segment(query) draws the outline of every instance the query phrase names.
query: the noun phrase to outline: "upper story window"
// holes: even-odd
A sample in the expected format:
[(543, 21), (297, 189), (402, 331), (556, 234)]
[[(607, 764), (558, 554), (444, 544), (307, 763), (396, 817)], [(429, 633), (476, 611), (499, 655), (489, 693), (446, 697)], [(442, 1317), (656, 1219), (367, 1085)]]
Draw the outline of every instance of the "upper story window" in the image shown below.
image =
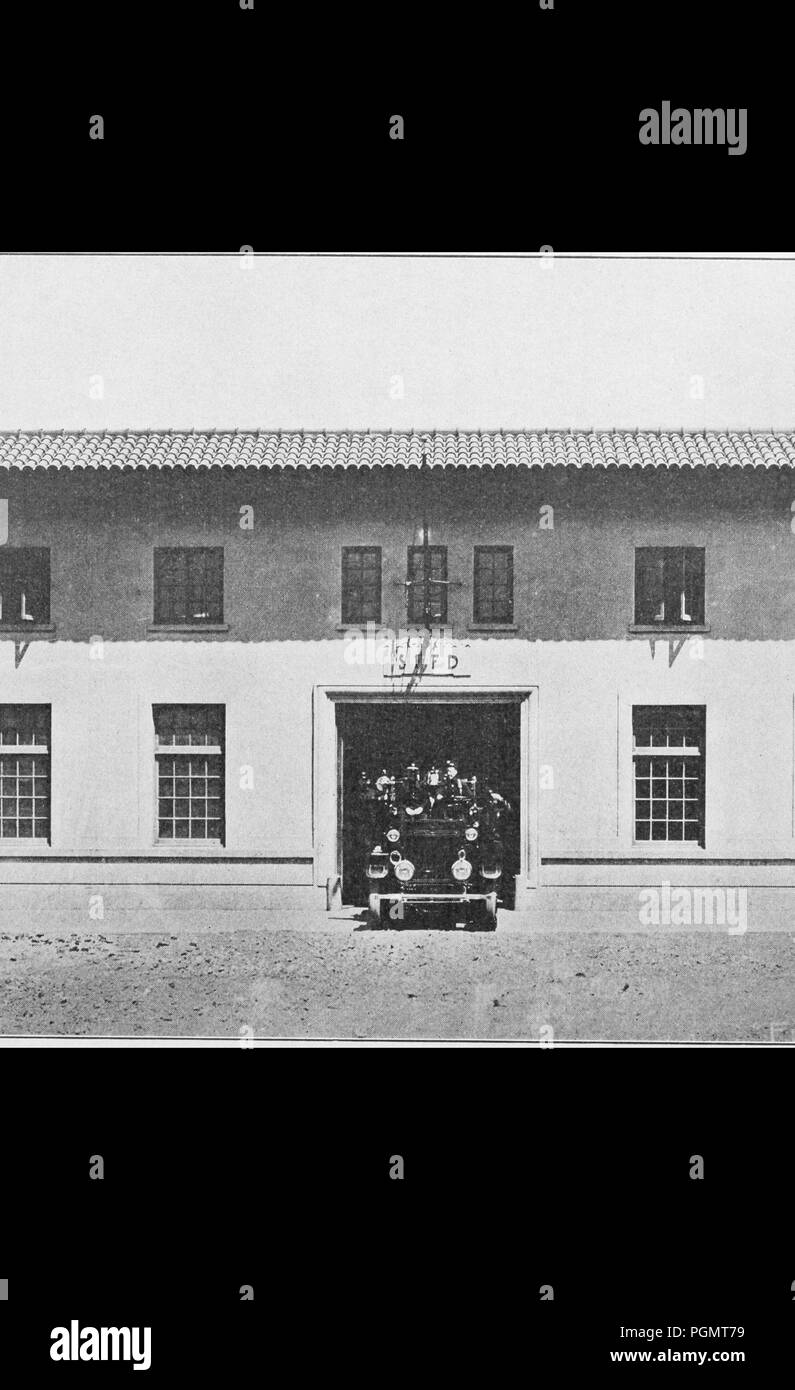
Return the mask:
[(513, 548), (509, 546), (476, 546), (474, 554), (474, 598), (473, 615), (475, 623), (492, 624), (513, 624)]
[(34, 839), (50, 841), (50, 705), (23, 704), (0, 706), (0, 839)]
[(693, 842), (704, 848), (705, 838), (704, 808), (705, 726), (704, 706), (634, 706), (633, 712), (634, 808), (634, 833), (636, 841)]
[(381, 619), (381, 548), (374, 546), (352, 546), (342, 548), (342, 595), (341, 614), (343, 623), (358, 624), (370, 621), (380, 623)]
[(156, 547), (154, 551), (154, 623), (166, 625), (202, 625), (223, 623), (223, 547)]
[(410, 624), (447, 623), (447, 547), (435, 545), (412, 545), (408, 550), (407, 591), (407, 616)]
[(48, 624), (50, 620), (50, 550), (45, 547), (18, 547), (0, 546), (0, 623), (5, 627), (19, 627)]
[(705, 620), (705, 550), (699, 547), (640, 547), (635, 549), (635, 625), (647, 626), (686, 627), (692, 624), (703, 625)]

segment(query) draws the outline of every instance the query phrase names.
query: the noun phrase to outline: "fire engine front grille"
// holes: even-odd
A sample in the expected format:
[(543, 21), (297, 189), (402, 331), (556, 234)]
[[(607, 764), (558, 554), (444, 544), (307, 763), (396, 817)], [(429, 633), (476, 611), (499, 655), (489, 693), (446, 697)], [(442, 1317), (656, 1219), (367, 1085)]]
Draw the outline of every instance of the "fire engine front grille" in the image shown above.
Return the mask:
[(457, 826), (452, 832), (445, 828), (417, 827), (406, 836), (402, 852), (415, 866), (415, 877), (405, 886), (408, 891), (426, 890), (433, 887), (443, 888), (448, 891), (456, 886), (450, 869), (463, 842), (461, 827)]

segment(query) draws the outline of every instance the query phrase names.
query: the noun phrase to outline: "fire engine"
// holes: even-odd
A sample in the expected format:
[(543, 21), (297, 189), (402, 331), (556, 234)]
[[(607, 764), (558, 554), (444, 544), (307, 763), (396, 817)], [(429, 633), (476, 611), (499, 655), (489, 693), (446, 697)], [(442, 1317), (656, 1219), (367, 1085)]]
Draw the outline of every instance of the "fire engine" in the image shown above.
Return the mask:
[(506, 798), (475, 775), (462, 778), (454, 761), (422, 767), (415, 761), (396, 773), (385, 768), (378, 775), (362, 771), (359, 783), (362, 825), (369, 842), (366, 869), (369, 893), (369, 916), (372, 926), (396, 926), (408, 918), (439, 921), (446, 918), (456, 925), (492, 930), (496, 927), (498, 894), (503, 870), (503, 826), (511, 810)]

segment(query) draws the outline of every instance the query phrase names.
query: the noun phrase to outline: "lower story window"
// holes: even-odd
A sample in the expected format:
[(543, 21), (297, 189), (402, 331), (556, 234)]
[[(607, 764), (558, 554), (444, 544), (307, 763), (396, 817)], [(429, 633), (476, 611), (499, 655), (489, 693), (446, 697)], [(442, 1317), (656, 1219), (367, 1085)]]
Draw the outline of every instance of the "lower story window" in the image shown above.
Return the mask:
[(0, 705), (0, 838), (6, 840), (27, 838), (50, 841), (50, 705)]
[(635, 706), (633, 712), (634, 805), (634, 837), (636, 842), (691, 842), (705, 847), (704, 802), (705, 774), (705, 711), (703, 706)]
[(158, 705), (153, 708), (156, 744), (158, 840), (187, 839), (224, 843), (224, 751), (225, 711), (222, 705)]

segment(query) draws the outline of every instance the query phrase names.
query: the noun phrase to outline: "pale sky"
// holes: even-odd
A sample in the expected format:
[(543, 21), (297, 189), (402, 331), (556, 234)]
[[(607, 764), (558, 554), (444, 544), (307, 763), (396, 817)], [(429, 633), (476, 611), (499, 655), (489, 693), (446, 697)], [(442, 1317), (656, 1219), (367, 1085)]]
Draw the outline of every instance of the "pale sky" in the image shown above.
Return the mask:
[(266, 257), (243, 270), (238, 256), (0, 256), (0, 428), (339, 428), (795, 428), (795, 261), (555, 259), (551, 268), (536, 260), (387, 257)]

